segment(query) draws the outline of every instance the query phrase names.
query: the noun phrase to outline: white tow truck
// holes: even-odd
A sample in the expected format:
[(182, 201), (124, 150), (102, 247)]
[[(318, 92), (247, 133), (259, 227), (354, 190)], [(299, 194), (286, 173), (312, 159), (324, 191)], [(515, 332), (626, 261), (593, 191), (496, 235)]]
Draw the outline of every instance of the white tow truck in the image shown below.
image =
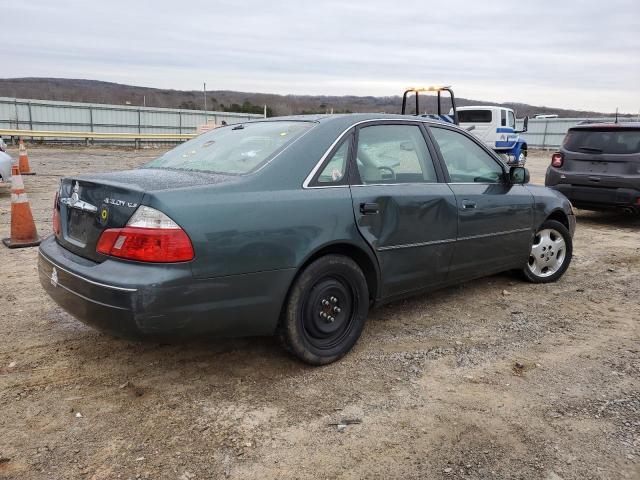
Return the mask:
[(497, 106), (465, 106), (457, 108), (458, 125), (476, 136), (489, 148), (506, 157), (507, 163), (523, 165), (526, 161), (528, 146), (526, 140), (519, 135), (527, 131), (528, 123), (528, 116), (524, 120), (524, 126), (522, 130), (517, 130), (515, 111), (509, 108)]
[[(417, 115), (458, 125), (480, 139), (485, 145), (504, 157), (507, 163), (511, 165), (523, 165), (526, 161), (528, 148), (526, 140), (519, 135), (526, 132), (528, 127), (528, 117), (524, 118), (523, 130), (517, 130), (515, 111), (509, 108), (497, 106), (472, 106), (456, 107), (454, 93), (450, 86), (432, 86), (434, 87), (412, 88), (406, 89), (404, 93), (401, 113), (406, 115), (408, 95), (415, 94), (415, 110)], [(435, 93), (437, 97), (437, 114), (420, 114), (419, 94)], [(450, 96), (451, 108), (447, 114), (443, 114), (441, 101), (442, 93), (446, 93)]]

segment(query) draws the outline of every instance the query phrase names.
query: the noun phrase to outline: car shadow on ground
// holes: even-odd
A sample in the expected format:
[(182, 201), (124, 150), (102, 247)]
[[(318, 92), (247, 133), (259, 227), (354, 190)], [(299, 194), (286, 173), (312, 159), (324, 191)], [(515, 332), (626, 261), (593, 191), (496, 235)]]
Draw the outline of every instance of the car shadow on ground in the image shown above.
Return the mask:
[(577, 210), (577, 220), (578, 228), (582, 225), (587, 225), (597, 227), (613, 227), (637, 230), (640, 226), (640, 214), (628, 214), (617, 210), (605, 211), (597, 211)]
[[(131, 377), (159, 377), (165, 374), (177, 374), (175, 381), (180, 383), (201, 377), (203, 368), (211, 378), (220, 377), (233, 381), (242, 378), (257, 378), (263, 374), (272, 375), (274, 371), (282, 378), (293, 378), (304, 375), (317, 368), (303, 363), (287, 352), (277, 336), (230, 338), (200, 337), (196, 339), (157, 340), (153, 339), (134, 340), (117, 338), (84, 325), (60, 309), (56, 307), (50, 314), (50, 318), (62, 332), (60, 343), (68, 345), (70, 361), (93, 371), (100, 370), (115, 375), (124, 381)], [(499, 296), (504, 289), (512, 289), (522, 282), (517, 275), (508, 272), (394, 301), (371, 310), (362, 336), (352, 352), (331, 367), (339, 369), (342, 362), (352, 365), (380, 347), (379, 342), (382, 337), (392, 337), (405, 334), (406, 330), (424, 329), (444, 320), (434, 313), (452, 306), (462, 297), (472, 297), (489, 288)], [(399, 321), (398, 317), (408, 315), (412, 319), (408, 322)]]
[(232, 377), (244, 377), (248, 371), (259, 372), (261, 368), (275, 369), (284, 374), (295, 374), (306, 366), (284, 350), (276, 336), (233, 338), (200, 337), (195, 339), (124, 339), (100, 332), (86, 326), (56, 307), (51, 316), (61, 334), (57, 341), (61, 346), (61, 350), (68, 350), (67, 358), (70, 362), (92, 370), (102, 365), (99, 369), (123, 378), (130, 376), (147, 375), (158, 375), (172, 371), (180, 374), (181, 381), (188, 381), (192, 370), (197, 375), (201, 374), (203, 368), (211, 374), (221, 374)]

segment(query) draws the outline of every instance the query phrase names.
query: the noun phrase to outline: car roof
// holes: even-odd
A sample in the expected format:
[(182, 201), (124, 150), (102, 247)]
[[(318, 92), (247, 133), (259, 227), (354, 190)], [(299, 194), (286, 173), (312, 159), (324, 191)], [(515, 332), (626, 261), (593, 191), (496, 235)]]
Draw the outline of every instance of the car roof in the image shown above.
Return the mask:
[(383, 120), (393, 120), (416, 121), (433, 124), (444, 125), (452, 125), (450, 122), (442, 121), (431, 118), (412, 115), (407, 115), (380, 113), (353, 113), (351, 114), (327, 114), (305, 115), (294, 115), (253, 120), (258, 122), (269, 121), (307, 121), (325, 124), (331, 123), (340, 124), (344, 124), (345, 128), (350, 125), (366, 121)]

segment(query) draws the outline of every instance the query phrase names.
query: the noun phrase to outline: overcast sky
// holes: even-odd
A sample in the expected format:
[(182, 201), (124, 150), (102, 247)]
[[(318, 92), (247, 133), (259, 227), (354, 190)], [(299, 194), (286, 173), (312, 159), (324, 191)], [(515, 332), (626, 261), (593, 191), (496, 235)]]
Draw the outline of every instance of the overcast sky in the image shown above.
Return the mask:
[(237, 0), (230, 1), (0, 0), (3, 22), (1, 33), (3, 78), (33, 76), (84, 78), (163, 88), (200, 89), (204, 80), (209, 88), (272, 93), (386, 95), (400, 94), (407, 85), (452, 84), (458, 96), (480, 100), (509, 101), (568, 108), (637, 113), (640, 109), (640, 0), (432, 1), (317, 1)]

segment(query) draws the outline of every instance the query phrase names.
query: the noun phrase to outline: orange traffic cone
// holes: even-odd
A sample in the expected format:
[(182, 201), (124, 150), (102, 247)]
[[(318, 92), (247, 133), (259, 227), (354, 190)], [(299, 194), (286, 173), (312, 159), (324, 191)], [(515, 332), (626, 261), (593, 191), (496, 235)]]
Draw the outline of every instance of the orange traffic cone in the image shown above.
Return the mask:
[(11, 195), (11, 237), (3, 239), (2, 242), (9, 248), (15, 248), (36, 246), (40, 244), (40, 239), (37, 233), (36, 228), (21, 175), (18, 166), (14, 164), (12, 168)]
[(35, 175), (35, 172), (30, 171), (28, 157), (26, 147), (21, 137), (19, 140), (19, 164), (18, 162), (20, 173), (23, 175)]

